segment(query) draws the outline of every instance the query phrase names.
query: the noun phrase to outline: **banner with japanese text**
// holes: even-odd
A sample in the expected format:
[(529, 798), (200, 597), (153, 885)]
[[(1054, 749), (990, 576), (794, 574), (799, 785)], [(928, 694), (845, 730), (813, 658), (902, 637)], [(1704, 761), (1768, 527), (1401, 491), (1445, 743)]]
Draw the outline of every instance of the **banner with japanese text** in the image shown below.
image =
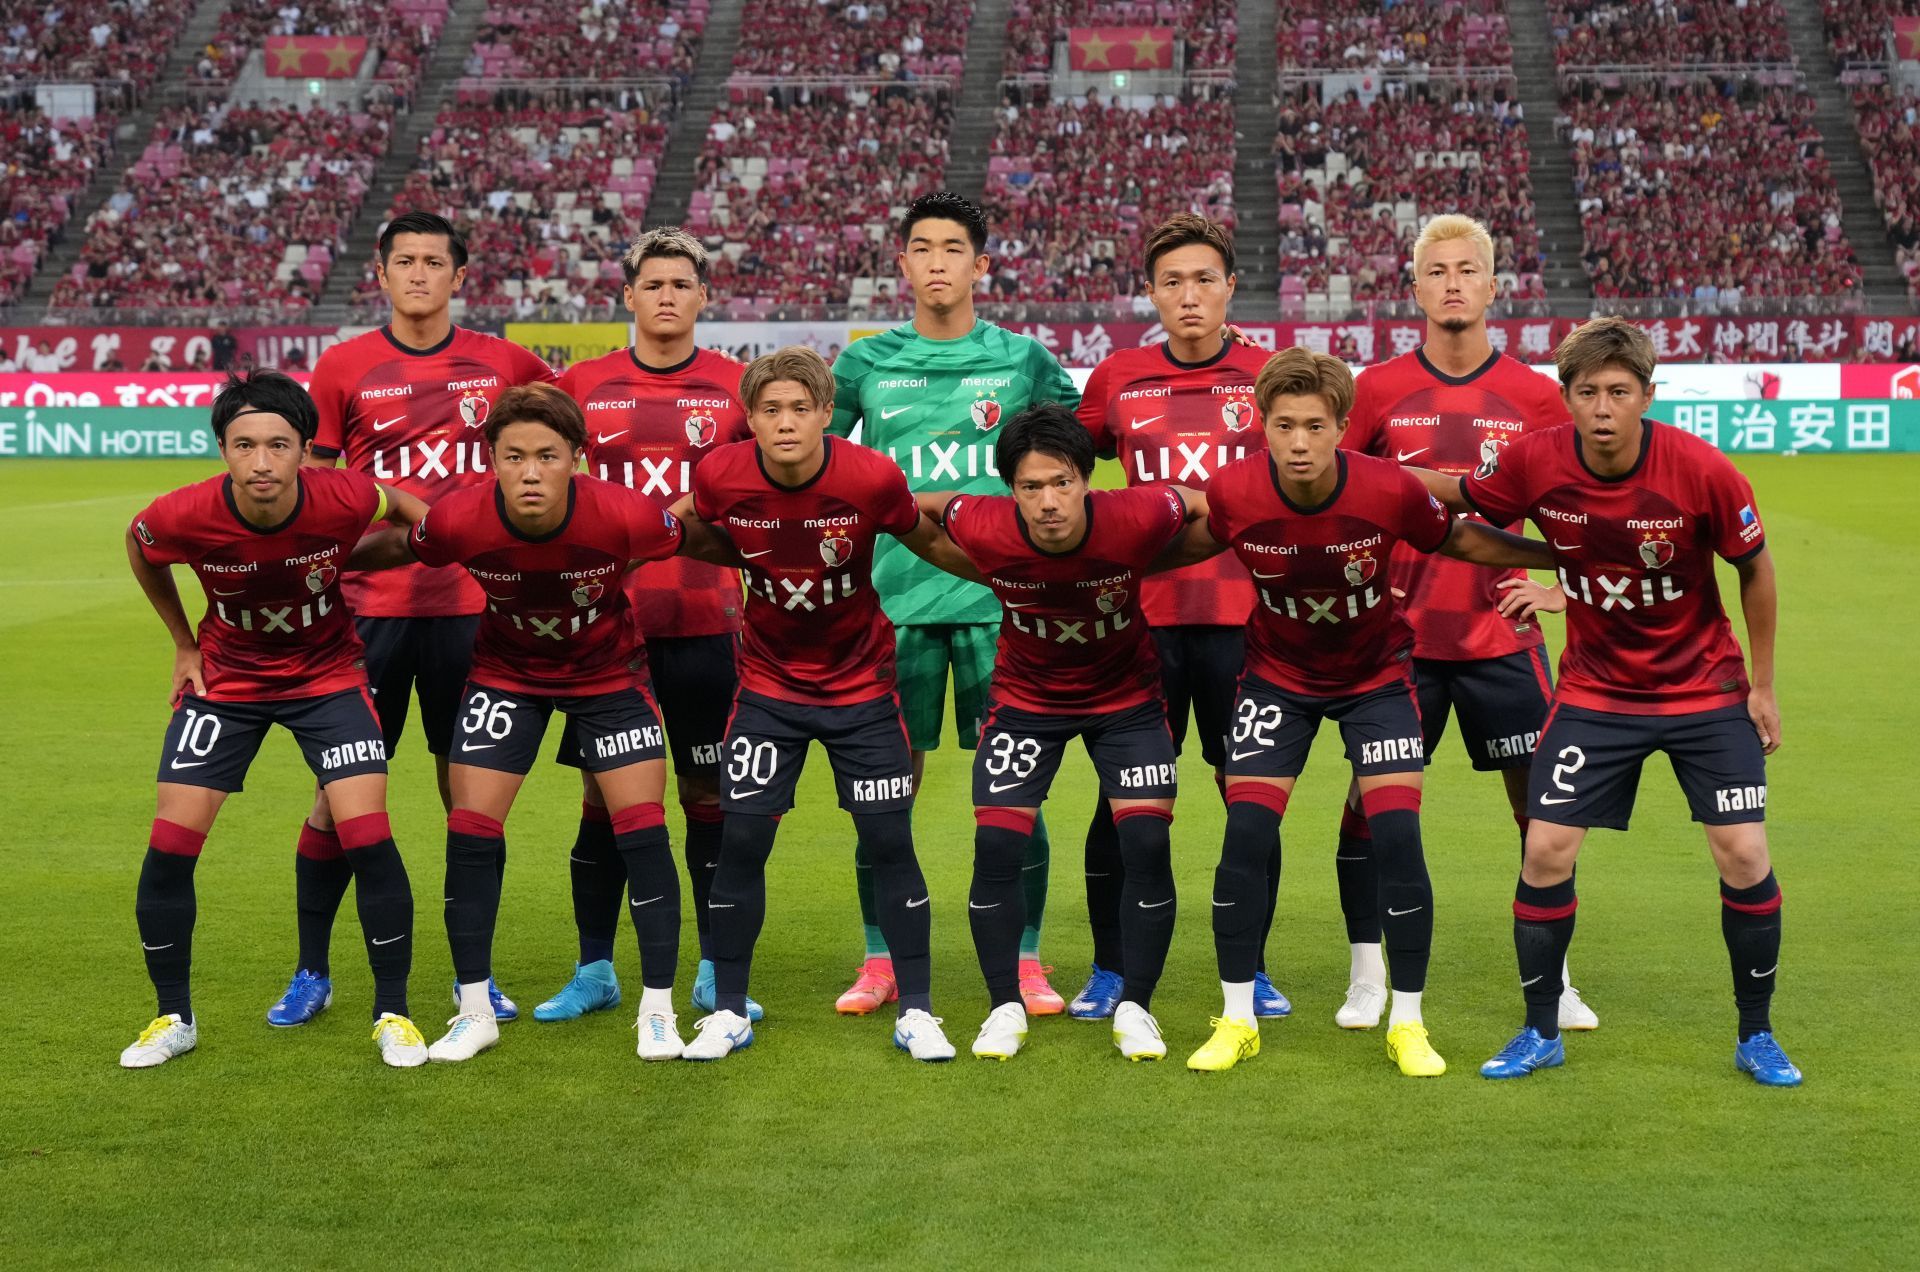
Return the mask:
[(1663, 401), (1656, 398), (1649, 415), (1687, 430), (1728, 454), (1875, 454), (1920, 452), (1920, 400), (1783, 400)]

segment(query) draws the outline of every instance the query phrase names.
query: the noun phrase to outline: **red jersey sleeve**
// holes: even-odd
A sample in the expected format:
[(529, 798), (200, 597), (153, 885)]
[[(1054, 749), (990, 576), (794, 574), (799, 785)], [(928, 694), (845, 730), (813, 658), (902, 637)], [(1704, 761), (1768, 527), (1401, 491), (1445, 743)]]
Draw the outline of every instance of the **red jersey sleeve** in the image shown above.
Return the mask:
[(151, 565), (162, 567), (186, 562), (190, 559), (179, 533), (177, 513), (183, 501), (184, 491), (176, 491), (161, 496), (154, 501), (133, 520), (131, 528), (143, 558)]
[(1142, 527), (1142, 538), (1149, 551), (1147, 560), (1157, 555), (1186, 525), (1188, 511), (1186, 502), (1174, 486), (1161, 482), (1130, 488), (1126, 493), (1135, 500)]
[(556, 383), (559, 378), (549, 365), (537, 355), (519, 345), (509, 344), (511, 365), (510, 373), (514, 386), (534, 383)]
[(1428, 490), (1423, 481), (1405, 468), (1399, 468), (1396, 474), (1399, 483), (1401, 523), (1397, 537), (1423, 553), (1430, 554), (1445, 545), (1454, 524), (1452, 515)]
[(628, 524), (628, 559), (636, 561), (655, 561), (676, 555), (683, 539), (684, 529), (678, 518), (645, 496), (630, 492), (624, 492), (631, 496), (624, 501)]
[(343, 453), (345, 443), (346, 389), (340, 367), (341, 355), (330, 360), (324, 353), (316, 366), (308, 388), (317, 408), (318, 424), (313, 443), (316, 452), (328, 459)]
[(457, 500), (450, 499), (432, 507), (415, 525), (409, 537), (411, 549), (416, 559), (429, 566), (442, 566), (460, 563), (457, 527)]
[(1706, 512), (1711, 519), (1714, 552), (1730, 562), (1738, 562), (1755, 555), (1765, 547), (1764, 526), (1758, 514), (1750, 484), (1725, 455), (1716, 451), (1710, 454), (1705, 473)]
[(978, 497), (960, 494), (949, 500), (942, 511), (940, 524), (955, 545), (966, 551), (967, 528), (971, 507)]
[(555, 382), (560, 389), (577, 402), (580, 400), (577, 371), (580, 364), (576, 363), (558, 376)]
[(1116, 440), (1107, 428), (1108, 362), (1104, 360), (1092, 372), (1075, 414), (1093, 439), (1097, 455), (1111, 458), (1116, 452)]
[(890, 461), (883, 460), (873, 468), (873, 487), (870, 505), (880, 518), (882, 532), (899, 537), (910, 534), (919, 523), (920, 512), (903, 470)]
[(694, 468), (690, 492), (693, 502), (693, 511), (699, 520), (710, 523), (715, 522), (718, 515), (713, 499), (715, 475), (721, 466), (703, 463)]
[(1381, 455), (1381, 414), (1372, 389), (1377, 373), (1363, 373), (1356, 380), (1354, 401), (1349, 413), (1347, 429), (1338, 443), (1343, 448), (1366, 454)]
[(1506, 526), (1520, 519), (1528, 512), (1532, 495), (1527, 473), (1530, 460), (1542, 445), (1562, 444), (1566, 437), (1560, 429), (1525, 435), (1515, 442), (1499, 449), (1489, 473), (1484, 466), (1461, 478), (1461, 489), (1472, 507), (1494, 526)]

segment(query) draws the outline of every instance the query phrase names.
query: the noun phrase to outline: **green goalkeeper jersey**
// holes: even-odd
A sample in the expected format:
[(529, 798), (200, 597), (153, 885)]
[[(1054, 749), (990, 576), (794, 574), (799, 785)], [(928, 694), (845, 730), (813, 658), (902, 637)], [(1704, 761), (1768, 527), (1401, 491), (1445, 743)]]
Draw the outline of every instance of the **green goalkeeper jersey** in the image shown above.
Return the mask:
[[(902, 467), (913, 491), (948, 490), (969, 493), (1006, 494), (993, 456), (1001, 422), (1033, 403), (1051, 400), (1074, 409), (1081, 395), (1055, 357), (1037, 341), (980, 319), (966, 335), (952, 340), (932, 340), (918, 334), (911, 323), (852, 342), (834, 362), (835, 408), (829, 431), (847, 437), (861, 423), (863, 444), (885, 453)], [(901, 626), (998, 622), (1001, 610), (989, 588), (953, 577), (921, 560), (897, 540), (884, 536), (876, 546), (873, 581), (886, 615)]]

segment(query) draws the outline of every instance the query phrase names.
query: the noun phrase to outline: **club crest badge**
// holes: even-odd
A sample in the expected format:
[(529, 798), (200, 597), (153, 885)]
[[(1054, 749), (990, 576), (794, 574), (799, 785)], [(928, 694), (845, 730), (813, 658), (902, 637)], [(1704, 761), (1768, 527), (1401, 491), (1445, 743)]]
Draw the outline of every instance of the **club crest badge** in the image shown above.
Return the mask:
[(1222, 422), (1230, 432), (1239, 433), (1247, 430), (1252, 425), (1254, 410), (1250, 403), (1243, 400), (1234, 399), (1224, 402), (1221, 407)]
[(1113, 585), (1100, 591), (1096, 597), (1096, 605), (1102, 613), (1111, 615), (1121, 611), (1129, 599), (1129, 592), (1124, 588)]
[(338, 573), (336, 567), (330, 564), (317, 564), (311, 568), (305, 577), (306, 586), (311, 593), (317, 594), (322, 592), (335, 581)]
[(1363, 586), (1373, 579), (1377, 570), (1377, 559), (1369, 552), (1350, 555), (1345, 565), (1343, 573), (1348, 585), (1356, 587)]
[(696, 448), (704, 448), (710, 446), (717, 436), (717, 423), (712, 415), (704, 412), (691, 415), (685, 420), (685, 431), (689, 443)]
[(1480, 442), (1479, 451), (1480, 462), (1474, 471), (1475, 478), (1481, 480), (1489, 479), (1497, 470), (1501, 443), (1499, 438), (1485, 438)]
[(597, 580), (590, 580), (574, 588), (571, 593), (571, 599), (576, 606), (584, 607), (592, 605), (603, 595), (605, 588), (603, 583)]
[(490, 401), (483, 390), (471, 389), (463, 392), (459, 402), (459, 412), (464, 425), (470, 429), (481, 427), (487, 419), (490, 411)]
[(1644, 536), (1638, 547), (1639, 557), (1647, 568), (1657, 570), (1665, 569), (1673, 560), (1675, 553), (1675, 545), (1665, 533), (1651, 534)]
[(970, 410), (972, 422), (979, 431), (989, 431), (998, 425), (1001, 419), (1001, 407), (997, 400), (990, 396), (980, 396), (972, 404)]
[(829, 529), (825, 533), (819, 547), (821, 557), (825, 564), (834, 567), (845, 565), (853, 554), (853, 543), (845, 530)]

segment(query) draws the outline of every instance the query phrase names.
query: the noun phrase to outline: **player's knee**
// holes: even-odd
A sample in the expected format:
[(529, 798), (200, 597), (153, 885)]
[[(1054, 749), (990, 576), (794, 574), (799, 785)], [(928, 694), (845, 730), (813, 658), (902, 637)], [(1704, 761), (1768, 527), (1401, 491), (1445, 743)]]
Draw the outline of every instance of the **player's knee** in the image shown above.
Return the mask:
[(1026, 810), (990, 807), (975, 807), (976, 826), (974, 860), (974, 875), (977, 880), (992, 883), (1013, 883), (1021, 874), (1035, 821), (1034, 814)]
[(1115, 821), (1123, 864), (1130, 881), (1136, 878), (1149, 882), (1166, 882), (1171, 880), (1170, 836), (1172, 817), (1171, 810), (1145, 805), (1136, 805), (1116, 810)]
[(455, 809), (449, 814), (446, 856), (448, 866), (493, 867), (504, 851), (504, 827), (498, 820), (464, 809)]
[(1763, 823), (1745, 823), (1733, 825), (1707, 827), (1709, 844), (1722, 879), (1735, 888), (1749, 887), (1767, 877), (1771, 870), (1770, 856)]
[(855, 819), (860, 845), (872, 865), (878, 869), (913, 860), (914, 854), (910, 810), (900, 810), (893, 812), (860, 814)]
[(730, 814), (725, 819), (722, 831), (720, 865), (716, 886), (720, 877), (739, 871), (762, 871), (771, 852), (778, 826), (777, 818), (748, 814)]

